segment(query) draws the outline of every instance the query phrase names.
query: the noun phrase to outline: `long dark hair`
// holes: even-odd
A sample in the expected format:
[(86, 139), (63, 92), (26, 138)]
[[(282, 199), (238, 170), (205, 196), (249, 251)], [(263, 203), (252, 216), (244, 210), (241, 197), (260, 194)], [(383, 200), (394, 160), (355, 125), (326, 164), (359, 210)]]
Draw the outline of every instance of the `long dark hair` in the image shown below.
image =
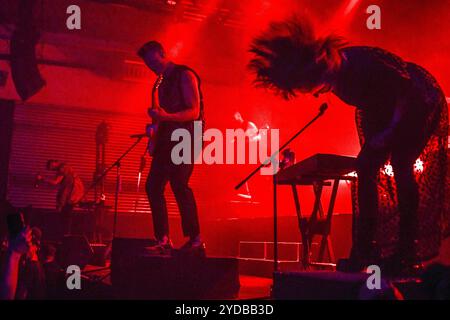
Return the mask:
[(310, 21), (294, 16), (287, 20), (279, 22), (272, 22), (266, 31), (252, 41), (250, 51), (255, 55), (249, 63), (249, 67), (256, 75), (255, 83), (257, 87), (262, 87), (272, 90), (286, 99), (294, 98), (300, 88), (308, 89), (320, 83), (325, 75), (338, 69), (342, 60), (338, 50), (347, 45), (343, 38), (333, 35), (317, 39)]

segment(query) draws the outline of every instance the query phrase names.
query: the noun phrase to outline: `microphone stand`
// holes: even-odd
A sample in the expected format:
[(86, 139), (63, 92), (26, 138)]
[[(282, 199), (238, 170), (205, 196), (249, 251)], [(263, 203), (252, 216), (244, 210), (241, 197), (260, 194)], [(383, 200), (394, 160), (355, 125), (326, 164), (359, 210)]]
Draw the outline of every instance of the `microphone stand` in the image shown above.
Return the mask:
[(239, 189), (243, 185), (257, 173), (262, 168), (266, 166), (270, 163), (274, 164), (273, 181), (273, 214), (274, 234), (273, 232), (274, 240), (274, 254), (273, 252), (274, 260), (274, 272), (278, 272), (278, 235), (277, 202), (277, 183), (276, 174), (279, 164), (278, 162), (275, 166), (275, 157), (283, 150), (294, 140), (300, 135), (311, 125), (323, 115), (328, 107), (327, 103), (323, 103), (320, 107), (317, 115), (287, 141), (276, 151), (268, 158), (255, 169), (245, 178), (235, 186), (235, 190)]
[(136, 141), (107, 169), (93, 181), (93, 183), (88, 187), (83, 196), (83, 198), (88, 194), (91, 189), (95, 186), (116, 166), (116, 183), (115, 192), (114, 209), (114, 213), (113, 234), (112, 235), (114, 240), (116, 233), (117, 224), (118, 210), (118, 200), (120, 189), (120, 182), (121, 178), (120, 176), (121, 160), (127, 156), (140, 142), (144, 136), (138, 136)]
[[(112, 239), (114, 240), (116, 233), (118, 213), (118, 200), (120, 189), (121, 179), (120, 172), (121, 164), (121, 160), (125, 158), (140, 142), (144, 136), (140, 134), (140, 136), (133, 137), (137, 140), (107, 169), (99, 176), (94, 180), (92, 184), (88, 187), (83, 196), (83, 198), (88, 194), (91, 189), (97, 185), (99, 181), (103, 180), (104, 177), (116, 166), (116, 184), (115, 189), (114, 212), (114, 218)], [(110, 276), (111, 268), (110, 266), (83, 272), (86, 274), (106, 270), (110, 270), (108, 273), (96, 279), (95, 283), (101, 283), (106, 277)], [(112, 241), (108, 247), (107, 251), (112, 249)]]
[(142, 177), (142, 172), (144, 171), (146, 163), (145, 156), (147, 152), (147, 150), (146, 149), (144, 153), (141, 157), (141, 160), (139, 169), (138, 174), (138, 178), (136, 192), (135, 205), (134, 212), (137, 213), (137, 207), (139, 199), (140, 186)]

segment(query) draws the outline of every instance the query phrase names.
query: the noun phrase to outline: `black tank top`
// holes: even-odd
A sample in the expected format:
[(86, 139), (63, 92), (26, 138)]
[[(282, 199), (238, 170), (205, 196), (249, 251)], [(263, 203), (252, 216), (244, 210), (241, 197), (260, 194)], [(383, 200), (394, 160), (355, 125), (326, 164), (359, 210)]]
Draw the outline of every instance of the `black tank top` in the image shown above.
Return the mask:
[[(182, 82), (181, 80), (183, 73), (189, 71), (193, 73), (197, 79), (200, 102), (200, 112), (198, 120), (202, 121), (204, 129), (204, 112), (203, 95), (201, 89), (201, 80), (198, 74), (192, 69), (184, 65), (174, 64), (172, 68), (164, 78), (158, 89), (158, 96), (161, 107), (168, 113), (174, 113), (189, 109), (189, 107), (184, 100), (182, 89)], [(158, 135), (158, 145), (162, 144), (163, 145), (168, 146), (172, 145), (170, 137), (171, 138), (172, 131), (179, 128), (184, 128), (188, 130), (193, 134), (194, 121), (179, 122), (165, 121), (160, 123)]]

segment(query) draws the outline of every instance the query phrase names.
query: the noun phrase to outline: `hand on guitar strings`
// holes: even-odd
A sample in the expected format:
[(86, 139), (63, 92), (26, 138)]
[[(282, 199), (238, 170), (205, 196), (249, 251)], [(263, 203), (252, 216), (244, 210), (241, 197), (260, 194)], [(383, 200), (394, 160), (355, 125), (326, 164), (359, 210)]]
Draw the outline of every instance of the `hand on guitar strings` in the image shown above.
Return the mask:
[(156, 108), (154, 109), (149, 109), (148, 112), (149, 116), (153, 119), (159, 121), (163, 121), (170, 120), (170, 116), (164, 109), (160, 108)]

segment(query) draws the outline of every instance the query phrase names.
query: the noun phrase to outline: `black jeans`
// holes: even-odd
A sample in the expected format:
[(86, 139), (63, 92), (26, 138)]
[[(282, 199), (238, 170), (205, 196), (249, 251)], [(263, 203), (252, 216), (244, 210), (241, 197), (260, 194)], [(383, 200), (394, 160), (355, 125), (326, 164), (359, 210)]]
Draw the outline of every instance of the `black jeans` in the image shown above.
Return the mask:
[(167, 207), (164, 192), (167, 182), (170, 182), (181, 216), (182, 225), (184, 236), (194, 237), (200, 234), (197, 208), (193, 192), (188, 183), (194, 167), (194, 163), (174, 165), (170, 157), (170, 148), (164, 148), (167, 150), (157, 150), (152, 160), (151, 166), (146, 184), (146, 189), (152, 213), (153, 222), (155, 237), (158, 239), (169, 235), (169, 228)]

